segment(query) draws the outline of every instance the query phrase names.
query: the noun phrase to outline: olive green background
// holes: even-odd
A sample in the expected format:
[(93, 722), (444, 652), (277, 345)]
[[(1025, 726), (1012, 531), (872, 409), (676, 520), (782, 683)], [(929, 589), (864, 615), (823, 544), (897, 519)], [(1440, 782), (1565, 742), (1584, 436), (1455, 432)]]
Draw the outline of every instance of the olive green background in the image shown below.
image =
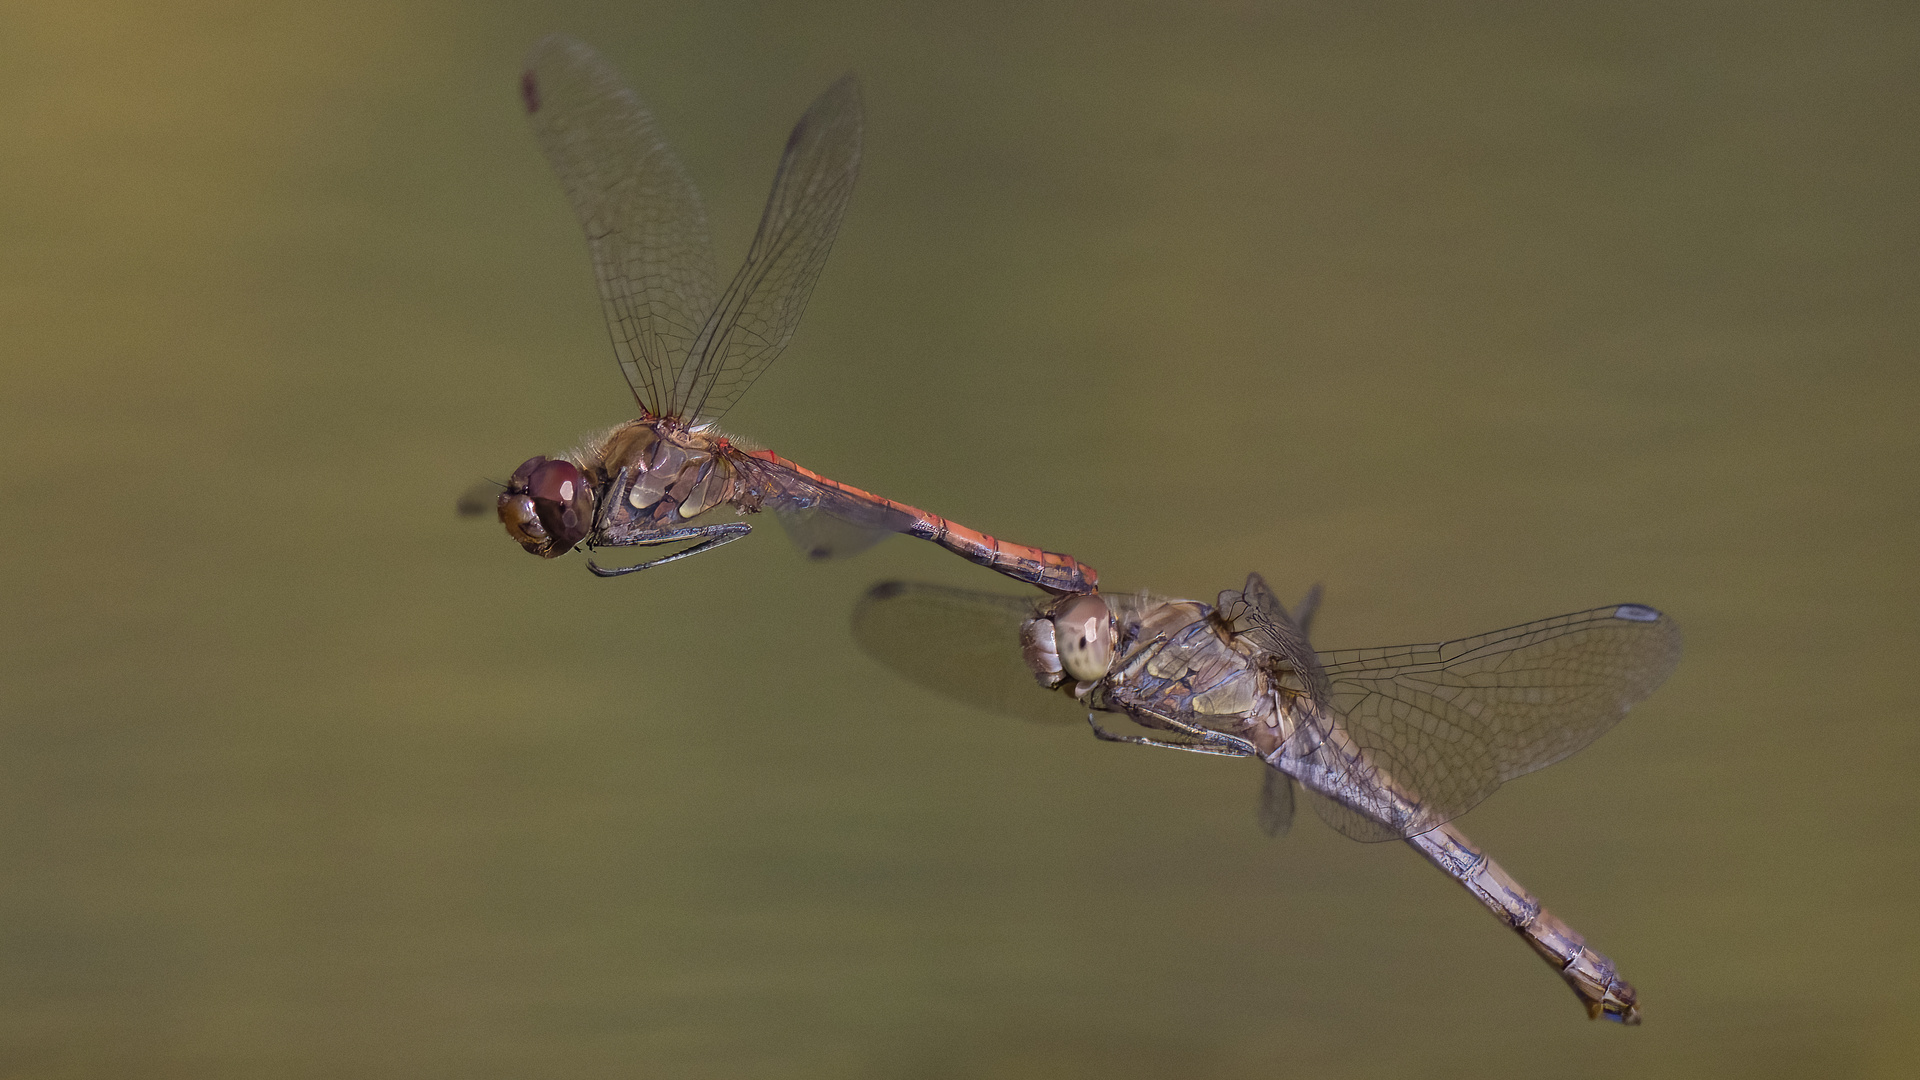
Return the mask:
[[(1916, 737), (1920, 16), (1897, 4), (453, 4), (11, 4), (0, 13), (0, 456), (8, 473), (0, 600), (0, 1077), (1077, 1077), (1907, 1076), (1916, 1064)], [(684, 565), (611, 583), (524, 555), (493, 524), (453, 516), (461, 490), (632, 414), (606, 342), (583, 243), (515, 100), (520, 56), (554, 29), (590, 41), (631, 78), (708, 197), (725, 273), (746, 245), (788, 124), (842, 70), (864, 78), (869, 153), (845, 228), (793, 347), (728, 417), (726, 426), (828, 475), (1090, 562), (1110, 585), (1207, 598), (1258, 568), (1286, 595), (1327, 583), (1317, 639), (1330, 648), (1435, 639), (1615, 601), (1652, 603), (1680, 620), (1688, 650), (1673, 680), (1587, 753), (1502, 791), (1463, 826), (1640, 987), (1645, 1027), (1596, 1025), (1522, 944), (1404, 846), (1351, 844), (1309, 817), (1278, 842), (1254, 827), (1255, 765), (1115, 746), (932, 699), (857, 652), (846, 627), (853, 600), (884, 576), (998, 588), (992, 575), (907, 539), (842, 564), (807, 565), (773, 528)]]

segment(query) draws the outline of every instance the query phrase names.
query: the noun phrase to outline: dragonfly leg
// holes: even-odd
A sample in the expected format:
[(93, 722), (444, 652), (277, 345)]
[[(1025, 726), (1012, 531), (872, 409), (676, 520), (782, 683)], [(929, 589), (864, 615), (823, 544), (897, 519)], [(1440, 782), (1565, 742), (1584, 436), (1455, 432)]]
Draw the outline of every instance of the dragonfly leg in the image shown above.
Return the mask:
[(1098, 724), (1094, 713), (1089, 712), (1088, 721), (1096, 738), (1106, 741), (1186, 751), (1219, 756), (1238, 757), (1250, 756), (1255, 753), (1251, 745), (1235, 737), (1175, 722), (1179, 729), (1195, 736), (1196, 741), (1190, 742), (1155, 739), (1142, 736), (1124, 736), (1107, 731)]
[(1212, 755), (1237, 757), (1244, 756), (1240, 751), (1200, 743), (1153, 739), (1148, 737), (1119, 735), (1108, 731), (1100, 726), (1091, 711), (1088, 715), (1088, 721), (1096, 738), (1105, 741), (1187, 751)]
[(741, 538), (751, 531), (751, 525), (744, 523), (726, 523), (713, 525), (687, 527), (644, 538), (602, 544), (602, 546), (651, 546), (698, 538), (701, 542), (656, 560), (636, 565), (604, 569), (588, 559), (588, 567), (593, 574), (602, 577), (614, 577), (667, 564), (717, 547)]
[(1144, 708), (1137, 708), (1140, 712), (1151, 718), (1205, 743), (1226, 748), (1223, 752), (1231, 756), (1259, 756), (1258, 750), (1250, 741), (1237, 736), (1185, 722), (1168, 715)]

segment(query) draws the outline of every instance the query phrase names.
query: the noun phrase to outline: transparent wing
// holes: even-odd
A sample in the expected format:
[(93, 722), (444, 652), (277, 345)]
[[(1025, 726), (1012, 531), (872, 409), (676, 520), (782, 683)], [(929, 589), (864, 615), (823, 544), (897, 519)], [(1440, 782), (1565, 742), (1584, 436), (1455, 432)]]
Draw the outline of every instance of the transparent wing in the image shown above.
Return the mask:
[(1294, 783), (1290, 778), (1271, 768), (1262, 767), (1262, 788), (1259, 800), (1257, 818), (1262, 831), (1271, 838), (1284, 835), (1290, 830), (1295, 810)]
[(873, 586), (856, 606), (851, 621), (855, 640), (870, 656), (913, 683), (981, 709), (1041, 722), (1075, 722), (1084, 714), (1068, 696), (1040, 688), (1021, 657), (1020, 624), (1034, 614), (1039, 599), (971, 591), (921, 583), (885, 582)]
[[(1297, 722), (1309, 730), (1296, 745), (1313, 745), (1309, 757), (1314, 775), (1339, 790), (1367, 792), (1383, 783), (1379, 771), (1369, 759), (1353, 757), (1351, 742), (1338, 739), (1331, 690), (1318, 654), (1312, 650), (1303, 624), (1291, 617), (1259, 573), (1254, 573), (1240, 592), (1222, 591), (1216, 606), (1236, 634), (1249, 639), (1279, 662), (1270, 673), (1279, 686), (1295, 695), (1289, 707)], [(1300, 784), (1317, 815), (1337, 831), (1354, 839), (1370, 842), (1399, 837), (1403, 834), (1381, 820), (1387, 814), (1368, 814)], [(1277, 774), (1264, 782), (1260, 824), (1269, 835), (1276, 835), (1275, 786), (1280, 784), (1288, 798), (1286, 822), (1291, 824), (1293, 784)], [(1316, 585), (1296, 609), (1308, 621), (1317, 612), (1321, 589)], [(1385, 808), (1381, 800), (1373, 800), (1377, 810)]]
[(1317, 582), (1291, 613), (1294, 622), (1299, 629), (1302, 637), (1310, 638), (1311, 624), (1322, 600), (1323, 586)]
[(1505, 781), (1559, 761), (1588, 745), (1667, 678), (1678, 662), (1682, 640), (1673, 619), (1641, 605), (1610, 605), (1448, 642), (1322, 653), (1320, 659), (1337, 722), (1373, 765), (1422, 808), (1411, 826), (1394, 831), (1325, 799), (1315, 801), (1331, 825), (1360, 840), (1387, 839), (1430, 828), (1468, 811)]
[(776, 508), (776, 515), (791, 542), (809, 559), (822, 560), (848, 557), (862, 553), (888, 537), (895, 531), (889, 528), (862, 525), (817, 508), (791, 509)]
[(743, 266), (713, 308), (692, 349), (692, 359), (679, 373), (671, 398), (673, 413), (694, 423), (711, 423), (724, 414), (790, 342), (840, 225), (858, 172), (863, 130), (863, 110), (857, 81), (849, 74), (818, 97), (791, 131), (760, 225)]
[(690, 351), (715, 308), (717, 278), (704, 206), (679, 162), (659, 136), (652, 116), (609, 65), (586, 45), (559, 35), (537, 43), (529, 57), (521, 88), (531, 124), (586, 234), (618, 363), (640, 405), (649, 414), (664, 415), (673, 405), (673, 392)]
[[(1216, 610), (1235, 634), (1249, 639), (1263, 650), (1280, 661), (1285, 670), (1280, 673), (1282, 686), (1310, 699), (1322, 715), (1329, 710), (1329, 699), (1319, 657), (1309, 644), (1305, 632), (1290, 616), (1259, 573), (1250, 574), (1242, 592), (1224, 591), (1217, 598)], [(1317, 591), (1309, 598), (1317, 608)]]
[[(1274, 769), (1265, 768), (1257, 818), (1262, 831), (1272, 837), (1283, 836), (1290, 830), (1296, 807), (1295, 781)], [(1260, 574), (1250, 575), (1247, 592), (1265, 609), (1272, 609), (1283, 615), (1288, 615), (1303, 647), (1310, 648), (1310, 627), (1322, 599), (1323, 587), (1317, 582), (1289, 614), (1283, 610)], [(1308, 791), (1308, 798), (1315, 801), (1315, 809), (1325, 819), (1327, 806), (1344, 811), (1344, 807)], [(1278, 625), (1285, 625), (1283, 621), (1275, 620)]]
[(891, 534), (910, 531), (917, 518), (870, 494), (848, 491), (819, 480), (789, 465), (741, 453), (733, 459), (740, 478), (739, 492), (762, 508), (775, 510), (790, 538), (808, 558), (827, 559), (859, 554)]

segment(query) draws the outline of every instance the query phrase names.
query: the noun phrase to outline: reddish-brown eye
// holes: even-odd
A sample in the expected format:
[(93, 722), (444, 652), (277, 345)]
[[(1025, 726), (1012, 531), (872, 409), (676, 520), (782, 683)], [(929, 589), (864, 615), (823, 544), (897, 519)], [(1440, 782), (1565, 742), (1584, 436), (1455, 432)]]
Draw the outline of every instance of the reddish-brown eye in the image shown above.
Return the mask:
[(590, 531), (593, 515), (594, 495), (578, 468), (566, 460), (535, 457), (523, 463), (516, 471), (498, 502), (498, 512), (510, 535), (528, 551), (549, 558), (566, 553), (579, 544)]
[(526, 490), (534, 499), (565, 503), (572, 503), (584, 484), (581, 473), (570, 461), (557, 460), (545, 460), (534, 469), (528, 479)]

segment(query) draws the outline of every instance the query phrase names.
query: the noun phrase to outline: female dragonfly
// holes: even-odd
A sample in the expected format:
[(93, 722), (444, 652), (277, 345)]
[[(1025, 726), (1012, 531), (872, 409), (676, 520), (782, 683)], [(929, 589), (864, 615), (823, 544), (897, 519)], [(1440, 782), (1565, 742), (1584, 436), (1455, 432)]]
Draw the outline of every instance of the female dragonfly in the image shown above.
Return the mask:
[(849, 75), (814, 101), (790, 133), (760, 225), (743, 265), (725, 289), (719, 288), (703, 204), (645, 108), (599, 55), (576, 41), (552, 36), (535, 47), (522, 80), (523, 105), (587, 235), (615, 353), (641, 414), (561, 458), (533, 457), (521, 465), (497, 500), (497, 514), (511, 536), (530, 552), (551, 559), (579, 547), (651, 546), (692, 540), (691, 546), (651, 562), (610, 569), (587, 563), (595, 575), (614, 576), (664, 564), (736, 540), (751, 530), (745, 522), (695, 524), (694, 519), (728, 504), (740, 514), (775, 509), (804, 550), (815, 557), (852, 554), (895, 531), (933, 541), (972, 561), (1057, 594), (1088, 593), (1098, 585), (1096, 572), (1068, 556), (1000, 541), (927, 512), (827, 479), (766, 450), (748, 449), (713, 426), (789, 343), (835, 236), (857, 175), (862, 137), (862, 108), (857, 84)]
[[(1620, 603), (1444, 643), (1316, 653), (1307, 640), (1318, 589), (1290, 616), (1256, 573), (1241, 590), (1222, 591), (1214, 605), (1146, 596), (1067, 595), (1043, 601), (896, 582), (874, 587), (855, 610), (855, 636), (870, 654), (915, 682), (985, 707), (1040, 718), (1057, 717), (1063, 693), (1084, 708), (1096, 735), (1105, 740), (1260, 759), (1265, 765), (1261, 820), (1270, 832), (1284, 831), (1293, 816), (1293, 787), (1303, 789), (1323, 819), (1346, 836), (1365, 841), (1402, 839), (1458, 882), (1554, 967), (1595, 1017), (1638, 1024), (1636, 992), (1613, 966), (1450, 824), (1507, 780), (1564, 759), (1589, 744), (1662, 683), (1678, 662), (1681, 637), (1671, 618), (1649, 607)], [(1159, 737), (1109, 734), (1094, 717), (1100, 711), (1124, 715)], [(1054, 694), (1035, 695), (1029, 675)]]

